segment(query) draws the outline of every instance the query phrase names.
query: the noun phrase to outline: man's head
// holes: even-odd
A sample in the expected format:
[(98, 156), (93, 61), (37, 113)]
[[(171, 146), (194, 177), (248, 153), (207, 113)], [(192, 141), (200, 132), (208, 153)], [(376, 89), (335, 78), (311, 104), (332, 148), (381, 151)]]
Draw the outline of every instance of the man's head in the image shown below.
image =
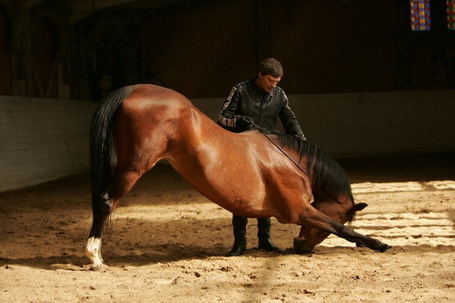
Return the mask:
[(283, 77), (283, 68), (280, 62), (277, 60), (273, 58), (267, 58), (260, 62), (258, 68), (259, 73), (263, 75), (270, 75), (276, 78), (280, 78)]
[(278, 84), (281, 79), (283, 75), (283, 69), (281, 63), (277, 60), (273, 58), (267, 58), (259, 63), (258, 70), (258, 77), (256, 81), (256, 85), (261, 89), (267, 92), (272, 91), (274, 87)]

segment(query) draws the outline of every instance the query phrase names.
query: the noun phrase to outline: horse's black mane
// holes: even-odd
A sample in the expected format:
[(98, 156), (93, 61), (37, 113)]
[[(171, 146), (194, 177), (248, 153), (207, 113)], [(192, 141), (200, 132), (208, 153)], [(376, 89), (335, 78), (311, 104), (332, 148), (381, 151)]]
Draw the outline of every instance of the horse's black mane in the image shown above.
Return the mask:
[(354, 203), (351, 186), (348, 178), (345, 172), (335, 159), (315, 145), (300, 139), (293, 136), (280, 134), (279, 138), (283, 146), (298, 151), (302, 159), (303, 158), (307, 158), (307, 172), (312, 175), (313, 183), (313, 193), (315, 200), (322, 200), (329, 197), (337, 202), (340, 195), (345, 195), (351, 198), (352, 202)]

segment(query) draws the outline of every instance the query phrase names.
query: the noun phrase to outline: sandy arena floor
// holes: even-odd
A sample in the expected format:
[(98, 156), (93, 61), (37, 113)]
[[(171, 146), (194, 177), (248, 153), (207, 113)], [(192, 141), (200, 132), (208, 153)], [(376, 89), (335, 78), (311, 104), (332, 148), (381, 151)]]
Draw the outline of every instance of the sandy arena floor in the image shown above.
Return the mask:
[(109, 267), (106, 271), (96, 272), (89, 270), (88, 261), (84, 256), (84, 249), (91, 222), (91, 212), (88, 176), (76, 176), (20, 190), (0, 193), (0, 302), (186, 302), (432, 302), (455, 302), (455, 155), (449, 155), (382, 158), (340, 159), (352, 181), (356, 202), (366, 202), (370, 206), (358, 214), (352, 226), (360, 232), (377, 238), (394, 246), (392, 251), (379, 253), (330, 236), (311, 255), (295, 255), (292, 249), (293, 238), (298, 234), (298, 227), (274, 222), (272, 233), (273, 241), (283, 250), (278, 253), (268, 253), (256, 249), (256, 220), (251, 219), (248, 227), (249, 239), (247, 255), (239, 257), (224, 257), (233, 241), (230, 223), (231, 215), (199, 194), (189, 186), (167, 165), (160, 165), (144, 176), (121, 203), (114, 216), (103, 246), (103, 255)]

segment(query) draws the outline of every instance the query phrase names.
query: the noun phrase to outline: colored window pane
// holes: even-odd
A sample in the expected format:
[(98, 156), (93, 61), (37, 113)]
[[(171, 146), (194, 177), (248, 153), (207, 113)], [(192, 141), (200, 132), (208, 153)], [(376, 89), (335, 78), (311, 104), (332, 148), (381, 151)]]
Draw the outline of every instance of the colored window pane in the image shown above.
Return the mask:
[(410, 4), (411, 26), (412, 31), (426, 31), (431, 30), (431, 15), (430, 0), (410, 0)]
[(447, 16), (448, 28), (451, 30), (455, 30), (455, 0), (447, 0)]

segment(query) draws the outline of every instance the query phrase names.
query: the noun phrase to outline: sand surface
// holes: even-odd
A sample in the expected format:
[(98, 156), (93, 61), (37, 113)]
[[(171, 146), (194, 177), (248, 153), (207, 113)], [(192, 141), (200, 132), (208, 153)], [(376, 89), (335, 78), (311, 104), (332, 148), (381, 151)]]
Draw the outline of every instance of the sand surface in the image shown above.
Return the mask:
[(377, 238), (393, 246), (394, 250), (383, 253), (357, 247), (348, 241), (331, 236), (310, 255), (295, 255), (292, 248), (293, 239), (298, 233), (298, 226), (280, 224), (273, 219), (272, 237), (281, 252), (269, 253), (257, 249), (256, 220), (251, 218), (248, 228), (248, 252), (242, 257), (225, 257), (233, 242), (230, 213), (209, 201), (189, 186), (167, 165), (159, 165), (144, 176), (122, 202), (114, 215), (103, 244), (103, 255), (109, 267), (104, 271), (90, 271), (84, 249), (91, 222), (91, 212), (88, 175), (76, 176), (20, 190), (0, 193), (0, 302), (239, 302), (455, 302), (455, 155), (437, 155), (381, 158), (340, 159), (352, 182), (356, 201), (370, 204), (351, 225), (358, 231)]

